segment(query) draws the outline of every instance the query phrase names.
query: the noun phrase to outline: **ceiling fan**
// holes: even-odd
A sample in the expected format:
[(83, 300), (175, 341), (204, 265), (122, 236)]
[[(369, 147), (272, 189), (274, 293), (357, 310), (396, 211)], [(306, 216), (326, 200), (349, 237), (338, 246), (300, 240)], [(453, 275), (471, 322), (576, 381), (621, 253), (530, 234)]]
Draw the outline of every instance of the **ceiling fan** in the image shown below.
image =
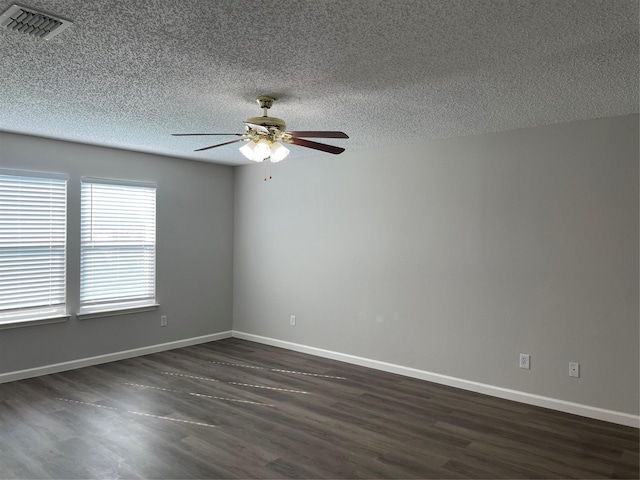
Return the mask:
[(266, 114), (276, 100), (272, 97), (266, 96), (259, 96), (257, 102), (263, 110), (263, 116), (249, 118), (244, 123), (245, 133), (197, 133), (171, 134), (175, 136), (237, 136), (241, 138), (226, 142), (197, 149), (193, 151), (202, 151), (239, 142), (247, 142), (239, 149), (249, 160), (260, 162), (267, 160), (274, 163), (283, 160), (290, 152), (282, 143), (292, 144), (334, 154), (339, 154), (343, 152), (344, 148), (308, 140), (305, 138), (336, 138), (345, 139), (350, 138), (345, 133), (337, 131), (286, 131), (286, 126), (284, 120), (274, 117), (270, 117)]

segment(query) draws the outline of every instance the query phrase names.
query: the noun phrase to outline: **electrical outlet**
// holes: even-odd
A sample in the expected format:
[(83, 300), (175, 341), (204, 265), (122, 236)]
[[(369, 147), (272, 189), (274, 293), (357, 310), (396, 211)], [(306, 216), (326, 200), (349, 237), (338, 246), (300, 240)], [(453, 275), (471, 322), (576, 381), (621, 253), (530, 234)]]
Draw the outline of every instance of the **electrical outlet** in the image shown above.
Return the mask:
[(530, 355), (528, 354), (520, 354), (520, 356), (519, 367), (523, 369), (530, 369)]
[(290, 326), (295, 326), (296, 324), (296, 317), (295, 315), (291, 315), (290, 318)]
[(569, 376), (579, 378), (580, 376), (580, 367), (579, 363), (570, 362), (569, 365)]
[(160, 320), (160, 326), (162, 327), (166, 327), (167, 325), (167, 315), (161, 315)]

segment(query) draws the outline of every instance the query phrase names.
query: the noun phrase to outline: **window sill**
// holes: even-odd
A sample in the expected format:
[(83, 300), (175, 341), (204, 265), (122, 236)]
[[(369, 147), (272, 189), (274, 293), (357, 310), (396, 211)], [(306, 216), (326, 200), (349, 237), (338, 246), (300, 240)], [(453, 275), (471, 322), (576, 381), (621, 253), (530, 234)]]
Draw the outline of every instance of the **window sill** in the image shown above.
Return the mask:
[(102, 309), (80, 310), (76, 315), (79, 320), (85, 320), (104, 317), (117, 316), (143, 312), (156, 310), (159, 306), (159, 304), (150, 304), (146, 305), (123, 307), (106, 306)]
[(3, 321), (0, 325), (0, 330), (5, 329), (17, 328), (24, 327), (41, 325), (55, 323), (60, 323), (65, 322), (69, 319), (71, 315), (65, 314), (63, 315), (55, 315), (39, 318), (27, 319), (13, 320)]

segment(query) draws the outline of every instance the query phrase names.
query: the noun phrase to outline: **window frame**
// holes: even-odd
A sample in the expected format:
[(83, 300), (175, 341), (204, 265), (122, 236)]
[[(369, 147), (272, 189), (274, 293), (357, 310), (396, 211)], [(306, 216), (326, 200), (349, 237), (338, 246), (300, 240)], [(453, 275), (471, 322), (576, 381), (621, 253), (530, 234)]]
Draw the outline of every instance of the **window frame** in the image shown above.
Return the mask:
[[(68, 194), (69, 176), (65, 174), (50, 172), (10, 169), (0, 168), (0, 176), (31, 178), (48, 181), (60, 181), (62, 185), (64, 204), (58, 211), (63, 213), (62, 221), (51, 222), (49, 229), (63, 227), (63, 234), (59, 234), (54, 238), (63, 239), (61, 269), (58, 269), (58, 277), (62, 279), (62, 303), (58, 303), (46, 305), (38, 305), (20, 308), (5, 309), (0, 311), (0, 330), (25, 326), (64, 322), (71, 316), (68, 312)], [(50, 243), (54, 237), (50, 235), (49, 239)], [(56, 285), (60, 288), (60, 281)], [(53, 207), (50, 213), (54, 211)]]
[[(122, 315), (154, 310), (158, 308), (157, 297), (157, 183), (93, 177), (82, 177), (80, 185), (80, 204), (81, 208), (80, 219), (80, 241), (79, 246), (80, 268), (79, 297), (79, 307), (76, 316), (81, 320)], [(131, 300), (89, 303), (82, 303), (83, 273), (83, 258), (84, 253), (83, 232), (84, 213), (83, 188), (84, 184), (97, 184), (110, 186), (137, 187), (154, 189), (153, 206), (153, 298), (141, 300)]]

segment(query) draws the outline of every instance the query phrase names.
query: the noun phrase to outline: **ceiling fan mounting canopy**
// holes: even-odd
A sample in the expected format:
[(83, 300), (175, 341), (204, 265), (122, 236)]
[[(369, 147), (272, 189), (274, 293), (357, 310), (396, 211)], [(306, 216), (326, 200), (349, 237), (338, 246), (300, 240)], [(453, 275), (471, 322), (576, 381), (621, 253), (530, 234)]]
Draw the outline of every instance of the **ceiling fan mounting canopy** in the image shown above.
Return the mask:
[(274, 97), (266, 96), (259, 96), (256, 100), (262, 109), (270, 109), (273, 105), (276, 99)]
[(307, 140), (304, 138), (350, 138), (345, 133), (337, 131), (286, 131), (286, 125), (283, 119), (268, 116), (268, 111), (273, 105), (275, 98), (268, 96), (259, 96), (256, 100), (263, 112), (263, 117), (252, 117), (244, 121), (245, 133), (222, 133), (180, 134), (172, 134), (176, 136), (188, 136), (225, 135), (242, 137), (234, 140), (194, 150), (201, 151), (238, 142), (249, 142), (239, 150), (251, 160), (260, 162), (268, 159), (273, 162), (280, 161), (288, 155), (289, 151), (278, 142), (301, 146), (334, 154), (342, 153), (345, 149), (343, 148)]

